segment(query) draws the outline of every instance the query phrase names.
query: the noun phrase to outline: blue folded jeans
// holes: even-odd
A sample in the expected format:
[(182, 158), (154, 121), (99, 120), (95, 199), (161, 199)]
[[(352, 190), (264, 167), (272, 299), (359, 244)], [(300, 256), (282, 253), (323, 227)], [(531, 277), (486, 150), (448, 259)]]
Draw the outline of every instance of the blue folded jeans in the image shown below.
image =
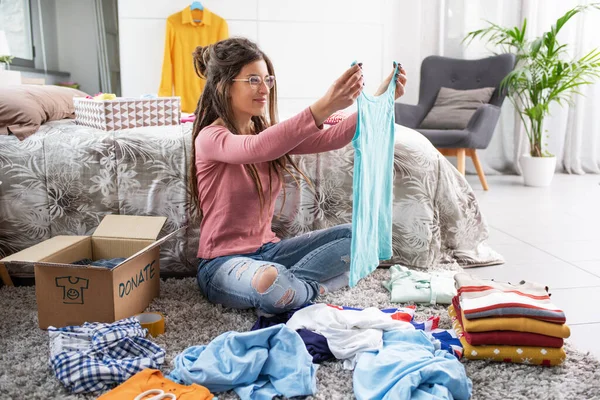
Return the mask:
[(93, 266), (104, 267), (108, 269), (112, 269), (125, 260), (125, 258), (115, 258), (111, 259), (104, 259), (93, 261), (90, 259), (83, 259), (71, 264), (78, 265), (89, 265)]

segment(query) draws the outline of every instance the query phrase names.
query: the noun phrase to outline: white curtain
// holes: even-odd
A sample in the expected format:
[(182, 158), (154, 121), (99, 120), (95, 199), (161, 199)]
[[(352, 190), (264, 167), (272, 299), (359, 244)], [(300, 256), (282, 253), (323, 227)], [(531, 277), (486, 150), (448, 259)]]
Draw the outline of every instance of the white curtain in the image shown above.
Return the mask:
[[(528, 38), (535, 37), (548, 30), (554, 22), (568, 10), (580, 4), (590, 3), (592, 0), (500, 0), (493, 2), (486, 0), (441, 0), (446, 16), (439, 22), (445, 31), (440, 37), (440, 54), (445, 56), (471, 59), (489, 56), (494, 49), (486, 47), (484, 43), (477, 40), (472, 42), (468, 47), (460, 43), (467, 32), (487, 26), (485, 20), (508, 27), (522, 24), (523, 17), (528, 19)], [(584, 96), (573, 96), (574, 105), (561, 106), (555, 103), (551, 108), (551, 115), (547, 120), (545, 126), (548, 136), (546, 149), (557, 156), (557, 170), (575, 174), (592, 173), (600, 173), (600, 123), (597, 119), (600, 108), (600, 83), (584, 86), (580, 91)], [(486, 173), (520, 173), (519, 157), (528, 151), (529, 147), (523, 126), (508, 98), (504, 104), (500, 120), (489, 148), (479, 152)], [(571, 56), (580, 57), (592, 49), (600, 46), (600, 10), (590, 10), (571, 19), (561, 31), (559, 38), (561, 42), (569, 45)], [(474, 168), (468, 163), (466, 171), (474, 173)]]
[(100, 82), (100, 91), (106, 93), (113, 93), (112, 88), (108, 54), (107, 50), (106, 33), (105, 22), (103, 10), (102, 0), (93, 0), (94, 4), (94, 11), (97, 34), (97, 41), (96, 46), (98, 54), (98, 63)]

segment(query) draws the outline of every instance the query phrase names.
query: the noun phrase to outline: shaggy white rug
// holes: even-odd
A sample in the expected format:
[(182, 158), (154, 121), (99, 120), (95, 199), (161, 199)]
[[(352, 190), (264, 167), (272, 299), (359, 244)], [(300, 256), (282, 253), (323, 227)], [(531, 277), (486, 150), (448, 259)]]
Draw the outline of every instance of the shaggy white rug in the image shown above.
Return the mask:
[[(10, 399), (91, 399), (95, 396), (75, 396), (67, 393), (48, 367), (48, 337), (46, 332), (38, 328), (34, 287), (1, 287), (0, 292), (0, 397)], [(497, 400), (504, 399), (566, 399), (600, 399), (600, 364), (598, 360), (575, 350), (567, 344), (568, 361), (561, 367), (549, 368), (479, 361), (463, 361), (469, 375), (473, 382), (473, 399)], [(200, 294), (194, 278), (170, 279), (162, 282), (160, 297), (151, 304), (150, 310), (162, 312), (166, 317), (167, 332), (154, 340), (167, 350), (167, 361), (163, 367), (164, 374), (170, 371), (172, 359), (180, 352), (191, 345), (206, 344), (221, 333), (231, 330), (248, 331), (256, 320), (256, 312), (232, 310), (209, 304)], [(322, 300), (334, 304), (362, 307), (374, 306), (382, 308), (395, 306), (389, 300), (389, 295), (380, 282), (389, 277), (389, 270), (381, 269), (362, 281), (354, 289), (345, 289), (329, 295)], [(351, 371), (343, 370), (340, 362), (327, 362), (318, 369), (318, 399), (352, 399), (353, 395)], [(416, 313), (419, 319), (432, 315), (441, 315), (441, 328), (451, 328), (445, 307), (419, 307)], [(220, 399), (238, 398), (233, 392), (219, 395)]]

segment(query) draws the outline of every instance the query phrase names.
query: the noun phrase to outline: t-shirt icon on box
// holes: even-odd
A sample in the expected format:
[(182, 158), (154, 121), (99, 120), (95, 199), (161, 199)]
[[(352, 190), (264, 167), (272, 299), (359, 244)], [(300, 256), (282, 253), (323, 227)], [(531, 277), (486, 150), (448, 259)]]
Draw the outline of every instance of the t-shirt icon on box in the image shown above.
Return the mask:
[(83, 290), (88, 288), (88, 279), (71, 276), (67, 276), (63, 277), (56, 277), (56, 286), (63, 288), (63, 304), (84, 304)]

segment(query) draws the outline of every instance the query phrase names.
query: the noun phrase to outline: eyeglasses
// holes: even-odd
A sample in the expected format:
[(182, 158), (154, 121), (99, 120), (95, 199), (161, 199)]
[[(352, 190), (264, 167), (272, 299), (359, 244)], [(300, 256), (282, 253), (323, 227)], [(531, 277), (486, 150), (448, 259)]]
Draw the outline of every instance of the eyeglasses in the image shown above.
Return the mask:
[(270, 76), (266, 76), (264, 79), (257, 75), (253, 75), (248, 78), (244, 79), (232, 79), (233, 81), (248, 82), (252, 88), (257, 89), (264, 82), (266, 86), (270, 89), (274, 88), (275, 82), (275, 76), (271, 75)]

